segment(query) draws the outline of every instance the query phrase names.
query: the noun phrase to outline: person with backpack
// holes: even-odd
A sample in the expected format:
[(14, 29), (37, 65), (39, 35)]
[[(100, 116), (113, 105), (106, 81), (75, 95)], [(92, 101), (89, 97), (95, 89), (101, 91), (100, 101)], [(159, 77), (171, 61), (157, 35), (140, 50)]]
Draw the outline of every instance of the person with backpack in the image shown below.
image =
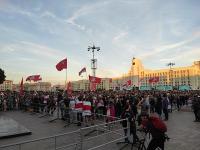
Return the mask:
[(150, 116), (146, 113), (142, 113), (144, 114), (141, 114), (142, 123), (142, 127), (146, 133), (150, 133), (152, 137), (152, 138), (147, 148), (147, 150), (156, 150), (154, 149), (159, 148), (163, 150), (164, 150), (164, 144), (166, 139), (165, 132), (167, 132), (167, 128), (164, 122), (158, 117), (154, 115), (155, 116)]

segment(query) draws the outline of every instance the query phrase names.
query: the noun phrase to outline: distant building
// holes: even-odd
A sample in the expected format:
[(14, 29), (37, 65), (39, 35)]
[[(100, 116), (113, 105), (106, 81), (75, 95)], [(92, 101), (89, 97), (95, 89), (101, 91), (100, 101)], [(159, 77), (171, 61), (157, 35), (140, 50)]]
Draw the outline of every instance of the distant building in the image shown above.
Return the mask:
[[(49, 82), (38, 82), (36, 83), (24, 83), (24, 90), (27, 91), (51, 91), (51, 83)], [(15, 91), (20, 91), (20, 84), (14, 84), (13, 89)]]
[[(131, 86), (125, 87), (126, 88), (132, 89), (133, 88), (137, 88), (141, 90), (149, 90), (153, 89), (162, 90), (170, 90), (174, 89), (181, 90), (196, 90), (200, 89), (200, 61), (195, 61), (191, 66), (183, 67), (175, 67), (167, 69), (153, 70), (148, 69), (144, 68), (143, 64), (142, 63), (139, 59), (133, 58), (132, 61), (131, 67), (128, 73), (123, 75), (122, 77), (115, 78), (109, 79), (111, 78), (102, 78), (102, 82), (97, 86), (97, 89), (103, 89), (107, 90), (111, 89), (115, 90), (116, 89), (122, 89), (128, 80), (131, 80)], [(77, 81), (73, 81), (72, 84), (73, 90), (78, 91), (82, 90), (85, 91), (89, 89), (89, 81), (87, 80), (81, 80)], [(149, 82), (153, 79), (157, 79), (157, 81), (155, 82)]]
[(89, 89), (89, 80), (81, 80), (77, 81), (73, 81), (72, 84), (72, 89), (75, 91), (88, 91)]
[[(175, 67), (167, 69), (153, 70), (148, 69), (144, 68), (140, 60), (133, 58), (131, 68), (129, 72), (126, 76), (126, 78), (129, 78), (133, 80), (134, 85), (138, 87), (142, 90), (146, 90), (154, 88), (154, 89), (163, 90), (170, 90), (174, 89), (181, 90), (190, 90), (188, 89), (196, 90), (200, 88), (200, 61), (195, 61), (192, 66), (182, 67)], [(155, 78), (159, 79), (155, 82), (150, 82), (150, 80)]]
[(53, 91), (60, 90), (64, 90), (65, 89), (65, 85), (61, 85), (59, 84), (57, 85), (53, 85), (51, 89)]
[(49, 82), (39, 82), (35, 83), (25, 83), (24, 86), (24, 90), (29, 91), (51, 91), (51, 83)]
[(11, 80), (6, 80), (2, 83), (4, 84), (0, 84), (0, 91), (12, 90), (13, 86), (13, 81)]

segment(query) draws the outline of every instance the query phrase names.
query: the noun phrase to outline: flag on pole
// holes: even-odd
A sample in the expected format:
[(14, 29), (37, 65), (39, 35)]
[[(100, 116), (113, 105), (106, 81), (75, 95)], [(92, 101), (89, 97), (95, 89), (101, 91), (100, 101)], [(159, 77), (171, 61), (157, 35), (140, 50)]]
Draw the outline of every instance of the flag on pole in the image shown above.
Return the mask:
[(90, 83), (90, 90), (92, 91), (96, 91), (96, 85), (98, 84), (91, 82)]
[(67, 69), (67, 59), (68, 58), (64, 59), (61, 61), (56, 65), (56, 69), (59, 71), (62, 71), (63, 69)]
[(20, 95), (21, 97), (24, 93), (23, 80), (23, 76), (20, 84)]
[(83, 67), (79, 73), (79, 75), (80, 77), (82, 73), (86, 72), (86, 67), (84, 67), (84, 69)]
[(89, 75), (90, 86), (90, 90), (93, 91), (97, 90), (96, 89), (97, 84), (100, 84), (101, 82), (101, 78), (93, 76), (91, 76)]
[(155, 83), (159, 82), (159, 77), (153, 77), (149, 79), (149, 83)]
[(29, 82), (33, 81), (36, 82), (41, 80), (43, 79), (39, 76), (41, 75), (30, 75), (32, 76), (28, 76), (26, 79), (26, 81), (31, 81)]
[(130, 86), (132, 84), (131, 80), (128, 80), (127, 82), (127, 86)]
[(101, 78), (93, 76), (90, 76), (89, 74), (89, 80), (90, 82), (98, 84), (101, 83)]
[(131, 86), (132, 83), (131, 80), (130, 80), (126, 81), (126, 83), (122, 86)]

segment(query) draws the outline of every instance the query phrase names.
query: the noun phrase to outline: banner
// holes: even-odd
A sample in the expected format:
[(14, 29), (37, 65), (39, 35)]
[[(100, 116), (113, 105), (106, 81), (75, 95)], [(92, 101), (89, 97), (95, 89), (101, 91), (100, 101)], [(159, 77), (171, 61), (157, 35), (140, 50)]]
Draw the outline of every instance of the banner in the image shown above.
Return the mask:
[(149, 79), (149, 83), (155, 83), (159, 82), (159, 77), (153, 77)]

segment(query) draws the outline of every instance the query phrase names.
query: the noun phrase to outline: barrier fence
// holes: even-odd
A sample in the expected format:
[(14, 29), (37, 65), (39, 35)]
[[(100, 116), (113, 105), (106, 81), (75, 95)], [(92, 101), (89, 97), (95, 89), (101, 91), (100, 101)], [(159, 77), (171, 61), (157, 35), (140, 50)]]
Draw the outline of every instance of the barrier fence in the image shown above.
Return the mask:
[(127, 119), (121, 119), (113, 121), (110, 122), (102, 123), (88, 127), (81, 128), (75, 131), (70, 132), (47, 137), (38, 139), (21, 142), (2, 146), (0, 146), (0, 150), (77, 150), (96, 149), (96, 147), (100, 147), (109, 146), (114, 147), (109, 144), (111, 144), (117, 142), (117, 141), (125, 139), (126, 135), (125, 137), (122, 130), (126, 129), (121, 126), (121, 122), (126, 120), (127, 122)]
[[(50, 107), (47, 105), (41, 104), (33, 105), (33, 104), (31, 105), (22, 107), (21, 111), (30, 112), (31, 115), (33, 115), (37, 114), (39, 118), (48, 117), (49, 117), (49, 122), (53, 122), (55, 120), (59, 119), (63, 119), (66, 123), (65, 127), (66, 127), (71, 124), (77, 124), (78, 122), (82, 122), (84, 125), (84, 120), (82, 120), (82, 116), (80, 112), (75, 110), (73, 110), (69, 108), (63, 108), (59, 105), (55, 107)], [(102, 114), (96, 113), (92, 113), (89, 121), (92, 125), (95, 124), (99, 123), (103, 123), (107, 122), (122, 119), (118, 117), (108, 116), (101, 113)], [(81, 116), (77, 117), (79, 113), (79, 115)]]

